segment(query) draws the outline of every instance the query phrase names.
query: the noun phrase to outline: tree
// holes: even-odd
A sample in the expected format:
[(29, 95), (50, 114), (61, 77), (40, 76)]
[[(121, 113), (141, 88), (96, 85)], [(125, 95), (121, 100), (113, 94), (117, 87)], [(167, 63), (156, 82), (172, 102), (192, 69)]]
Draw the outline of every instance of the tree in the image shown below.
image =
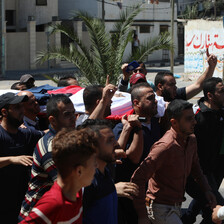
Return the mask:
[[(106, 31), (105, 25), (101, 19), (94, 18), (83, 12), (77, 12), (75, 16), (83, 21), (87, 29), (91, 43), (90, 49), (87, 48), (77, 34), (66, 27), (59, 24), (52, 26), (52, 33), (57, 32), (63, 33), (73, 41), (69, 45), (69, 47), (51, 48), (50, 51), (42, 51), (38, 56), (37, 60), (42, 63), (51, 59), (62, 59), (72, 63), (79, 68), (83, 76), (85, 76), (89, 83), (94, 84), (105, 84), (106, 76), (110, 74), (110, 83), (116, 84), (120, 75), (124, 52), (129, 41), (131, 41), (133, 32), (132, 25), (135, 17), (143, 10), (140, 5), (137, 5), (132, 8), (128, 8), (124, 11), (121, 12), (119, 21), (114, 24), (114, 32), (111, 34)], [(162, 49), (173, 49), (173, 45), (170, 38), (169, 34), (162, 34), (162, 35), (146, 42), (140, 46), (140, 50), (137, 54), (129, 57), (138, 60), (143, 60), (143, 58), (150, 54), (155, 50)]]

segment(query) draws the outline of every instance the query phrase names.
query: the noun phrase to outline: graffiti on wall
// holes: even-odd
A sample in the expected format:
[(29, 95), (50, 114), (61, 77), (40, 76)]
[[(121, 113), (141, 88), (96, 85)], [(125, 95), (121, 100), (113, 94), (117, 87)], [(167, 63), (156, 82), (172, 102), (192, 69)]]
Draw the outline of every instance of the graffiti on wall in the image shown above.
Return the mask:
[(224, 44), (224, 29), (222, 28), (209, 28), (209, 26), (208, 25), (208, 30), (202, 29), (204, 30), (192, 29), (186, 30), (185, 35), (185, 73), (189, 74), (192, 79), (196, 78), (201, 74), (202, 74), (207, 67), (208, 66), (207, 61), (206, 52), (206, 48), (210, 49), (209, 50), (209, 53), (212, 53), (216, 55), (218, 59), (218, 62), (216, 67), (214, 76), (221, 77), (222, 79), (223, 71), (223, 66)]

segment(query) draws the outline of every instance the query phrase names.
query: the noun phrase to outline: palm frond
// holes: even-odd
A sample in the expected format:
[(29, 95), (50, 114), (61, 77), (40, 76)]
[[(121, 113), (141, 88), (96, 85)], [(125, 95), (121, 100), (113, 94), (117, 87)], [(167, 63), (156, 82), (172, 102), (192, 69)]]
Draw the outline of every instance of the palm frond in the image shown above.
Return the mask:
[(142, 43), (137, 51), (133, 52), (132, 56), (130, 56), (129, 61), (134, 60), (143, 61), (147, 56), (151, 54), (155, 51), (157, 50), (164, 49), (173, 50), (174, 48), (174, 46), (171, 40), (171, 37), (169, 33), (167, 32), (160, 35), (159, 36)]

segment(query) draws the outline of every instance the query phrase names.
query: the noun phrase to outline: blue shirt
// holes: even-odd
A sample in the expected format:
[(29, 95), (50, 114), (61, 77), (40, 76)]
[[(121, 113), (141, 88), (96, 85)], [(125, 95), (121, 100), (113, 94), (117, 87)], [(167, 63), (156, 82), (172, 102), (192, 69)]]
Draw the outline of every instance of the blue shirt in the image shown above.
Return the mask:
[(93, 180), (91, 185), (87, 187), (84, 189), (83, 208), (83, 223), (86, 224), (117, 224), (117, 195), (115, 186), (109, 171), (106, 167), (105, 169), (105, 173), (103, 174), (97, 169)]

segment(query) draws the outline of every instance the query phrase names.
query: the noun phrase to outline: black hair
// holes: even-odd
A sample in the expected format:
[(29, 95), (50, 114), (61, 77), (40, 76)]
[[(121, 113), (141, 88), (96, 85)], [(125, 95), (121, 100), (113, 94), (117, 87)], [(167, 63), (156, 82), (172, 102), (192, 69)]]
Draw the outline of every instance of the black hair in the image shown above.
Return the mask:
[(102, 89), (105, 88), (101, 85), (90, 85), (92, 86), (88, 86), (84, 89), (83, 94), (83, 99), (85, 107), (85, 110), (89, 111), (90, 110), (94, 108), (97, 100), (100, 100), (102, 97)]
[(72, 102), (68, 96), (64, 94), (56, 94), (51, 96), (47, 103), (47, 117), (52, 116), (57, 117), (59, 113), (58, 106), (59, 103), (61, 102), (67, 105), (67, 104), (72, 103)]
[(95, 119), (89, 119), (85, 120), (82, 124), (77, 127), (77, 130), (80, 130), (84, 128), (89, 128), (95, 132), (99, 137), (100, 135), (99, 130), (106, 129), (104, 128), (108, 128), (112, 129), (112, 124), (111, 122), (107, 120)]
[(65, 80), (63, 79), (61, 80), (59, 80), (57, 86), (60, 87), (64, 87), (69, 86), (69, 84), (66, 78)]
[(131, 100), (133, 105), (134, 98), (135, 99), (140, 100), (141, 96), (142, 98), (143, 93), (141, 91), (142, 88), (153, 88), (148, 84), (150, 83), (144, 82), (140, 82), (142, 83), (138, 83), (134, 85), (133, 85), (130, 91), (131, 95)]
[(19, 86), (20, 84), (20, 82), (16, 82), (12, 84), (11, 89), (16, 90), (20, 90)]
[(157, 91), (157, 87), (160, 82), (163, 86), (164, 85), (166, 81), (165, 81), (164, 77), (167, 76), (174, 76), (172, 72), (168, 71), (160, 71), (160, 73), (159, 71), (155, 77), (154, 83)]
[(215, 93), (216, 89), (216, 85), (221, 82), (222, 84), (222, 79), (217, 77), (212, 77), (204, 81), (203, 86), (204, 99), (207, 101), (208, 99), (207, 95), (208, 93), (209, 92), (213, 94)]
[(71, 74), (67, 74), (69, 75), (65, 75), (61, 77), (60, 78), (57, 85), (59, 87), (64, 87), (69, 86), (68, 80), (71, 79), (77, 80), (75, 76)]
[(168, 106), (166, 111), (168, 116), (169, 121), (172, 118), (179, 120), (180, 119), (182, 115), (182, 111), (187, 109), (191, 109), (193, 105), (194, 104), (192, 104), (187, 101), (180, 99), (176, 99), (172, 101), (171, 101)]

